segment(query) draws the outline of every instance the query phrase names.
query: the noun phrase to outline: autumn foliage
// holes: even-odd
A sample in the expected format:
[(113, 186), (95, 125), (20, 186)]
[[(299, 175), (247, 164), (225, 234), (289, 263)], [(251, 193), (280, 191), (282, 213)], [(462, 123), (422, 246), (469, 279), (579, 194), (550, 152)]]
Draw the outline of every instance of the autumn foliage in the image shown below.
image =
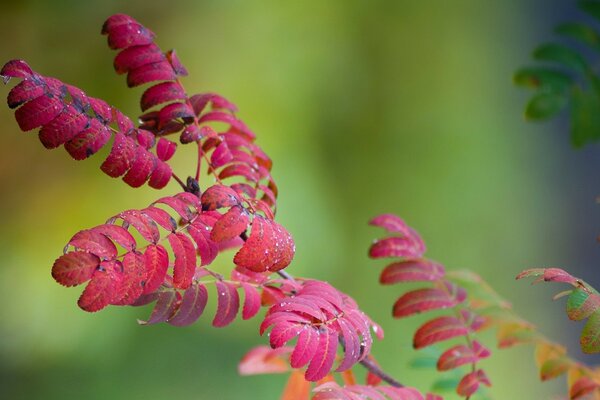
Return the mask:
[[(38, 138), (46, 149), (62, 147), (76, 160), (87, 159), (106, 146), (111, 148), (99, 169), (135, 188), (144, 185), (163, 190), (171, 180), (180, 186), (178, 192), (161, 196), (144, 208), (125, 210), (97, 226), (76, 232), (52, 266), (52, 278), (65, 287), (85, 285), (77, 303), (81, 309), (92, 313), (111, 305), (154, 305), (150, 315), (139, 324), (150, 325), (164, 322), (176, 326), (190, 325), (201, 317), (212, 295), (217, 306), (211, 325), (224, 328), (241, 314), (241, 319), (262, 318), (259, 332), (270, 345), (252, 348), (239, 364), (240, 374), (290, 373), (282, 399), (355, 399), (440, 400), (440, 394), (425, 394), (386, 374), (371, 354), (374, 338), (383, 339), (383, 328), (371, 319), (349, 295), (321, 280), (294, 277), (285, 271), (295, 256), (295, 243), (290, 233), (276, 221), (278, 188), (271, 174), (272, 161), (255, 142), (257, 136), (236, 116), (237, 106), (216, 93), (188, 94), (180, 80), (189, 73), (173, 50), (163, 52), (154, 42), (155, 34), (128, 15), (112, 15), (101, 28), (110, 48), (118, 51), (113, 61), (116, 73), (125, 74), (128, 87), (146, 86), (141, 96), (138, 126), (118, 109), (58, 79), (39, 74), (23, 60), (8, 61), (0, 72), (5, 83), (14, 78), (19, 81), (8, 93), (8, 106), (15, 110), (15, 118), (22, 131), (39, 129)], [(419, 234), (396, 215), (382, 214), (369, 223), (386, 231), (386, 236), (373, 242), (369, 250), (370, 258), (392, 260), (379, 274), (383, 286), (416, 282), (420, 286), (401, 293), (391, 308), (393, 318), (404, 318), (423, 313), (435, 313), (411, 335), (416, 350), (436, 345), (443, 349), (436, 362), (437, 371), (462, 370), (454, 392), (467, 399), (493, 383), (479, 363), (493, 353), (476, 335), (482, 329), (497, 328), (499, 348), (534, 342), (542, 380), (568, 373), (570, 399), (599, 396), (600, 379), (596, 371), (567, 357), (565, 349), (545, 338), (529, 323), (517, 315), (493, 289), (472, 272), (448, 271), (441, 263), (425, 258), (426, 246)], [(568, 293), (567, 314), (573, 320), (588, 319), (581, 338), (582, 349), (588, 353), (600, 351), (600, 296), (591, 286), (559, 269), (536, 269), (523, 272), (518, 278), (535, 276), (538, 281), (559, 281), (574, 286)], [(187, 179), (180, 179), (169, 162), (181, 144), (195, 146), (198, 160)], [(226, 249), (236, 250), (226, 277), (210, 268), (215, 259)], [(365, 382), (358, 383), (352, 371), (359, 365), (367, 369)]]

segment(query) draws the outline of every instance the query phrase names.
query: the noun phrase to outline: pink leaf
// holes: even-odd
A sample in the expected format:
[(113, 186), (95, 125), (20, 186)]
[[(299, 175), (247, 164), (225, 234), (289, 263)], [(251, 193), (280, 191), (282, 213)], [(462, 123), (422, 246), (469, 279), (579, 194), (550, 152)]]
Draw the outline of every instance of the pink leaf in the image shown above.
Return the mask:
[(246, 320), (251, 318), (257, 314), (260, 308), (261, 304), (260, 294), (258, 290), (252, 285), (248, 283), (243, 282), (240, 284), (243, 289), (244, 293), (244, 302), (242, 312), (242, 319)]
[(138, 321), (141, 325), (154, 324), (167, 321), (177, 310), (180, 304), (181, 296), (178, 292), (171, 290), (163, 291), (158, 294), (158, 299), (153, 309), (149, 319), (146, 321)]
[(141, 110), (145, 111), (159, 104), (176, 100), (185, 100), (186, 98), (185, 93), (180, 85), (175, 82), (163, 82), (148, 88), (143, 94), (141, 100)]
[(146, 64), (134, 70), (129, 71), (127, 78), (127, 85), (130, 87), (136, 87), (148, 83), (158, 81), (171, 81), (176, 79), (176, 76), (170, 64), (166, 61), (160, 61), (154, 63)]
[(160, 160), (158, 160), (157, 164), (149, 179), (149, 186), (156, 189), (161, 189), (167, 185), (172, 175), (172, 171), (170, 166), (166, 163)]
[(446, 371), (467, 364), (473, 364), (484, 358), (489, 357), (490, 351), (478, 342), (473, 340), (472, 347), (461, 345), (454, 346), (443, 353), (439, 358), (437, 364), (437, 369), (440, 371)]
[(21, 105), (26, 102), (30, 101), (45, 94), (45, 87), (43, 79), (25, 79), (15, 86), (8, 94), (7, 101), (9, 108), (13, 109)]
[(212, 168), (218, 168), (229, 163), (233, 160), (233, 156), (226, 141), (222, 141), (216, 148), (213, 152), (211, 156), (211, 164)]
[(229, 325), (236, 317), (239, 307), (239, 295), (234, 285), (220, 281), (215, 282), (218, 298), (216, 314), (211, 324), (216, 327), (223, 327)]
[(120, 262), (116, 261), (105, 261), (100, 264), (99, 268), (95, 270), (90, 281), (79, 298), (78, 303), (79, 307), (88, 312), (95, 312), (104, 308), (112, 302), (117, 293), (121, 283)]
[(148, 245), (144, 254), (144, 261), (147, 275), (143, 293), (145, 294), (153, 292), (161, 286), (165, 279), (168, 267), (168, 254), (165, 248), (160, 245)]
[(155, 244), (159, 241), (160, 237), (160, 233), (156, 224), (154, 221), (140, 211), (138, 210), (126, 210), (117, 216), (122, 219), (129, 225), (133, 226), (141, 235), (144, 239), (151, 243)]
[(141, 187), (149, 178), (156, 165), (156, 157), (142, 146), (138, 146), (136, 150), (135, 157), (128, 172), (123, 176), (123, 181), (132, 187)]
[(408, 292), (401, 296), (394, 304), (393, 313), (394, 317), (399, 318), (404, 317), (423, 312), (440, 309), (453, 307), (465, 300), (466, 296), (464, 289), (460, 288), (455, 285), (448, 283), (448, 287), (444, 289), (438, 288), (424, 288)]
[(141, 210), (141, 212), (162, 227), (170, 232), (174, 232), (177, 228), (177, 223), (171, 215), (166, 211), (156, 207), (151, 206)]
[(188, 71), (186, 69), (180, 61), (176, 54), (175, 50), (171, 50), (166, 53), (167, 58), (173, 69), (177, 75), (178, 76), (186, 76), (188, 75)]
[(15, 111), (15, 117), (22, 131), (28, 131), (46, 124), (53, 120), (62, 110), (64, 105), (61, 100), (47, 95), (42, 95), (26, 103)]
[(464, 376), (459, 383), (457, 388), (457, 392), (460, 396), (468, 397), (474, 394), (478, 389), (481, 383), (489, 387), (491, 384), (489, 380), (484, 371), (480, 369), (470, 373)]
[(135, 19), (123, 14), (117, 14), (110, 17), (104, 24), (102, 30), (102, 34), (108, 34), (108, 44), (111, 49), (119, 49), (133, 46), (149, 44), (153, 42), (155, 34), (140, 24)]
[(59, 115), (51, 121), (43, 126), (39, 133), (39, 139), (46, 148), (50, 149), (55, 148), (66, 143), (86, 128), (89, 122), (87, 115), (81, 113), (74, 107), (68, 104)]
[(74, 251), (63, 255), (54, 262), (52, 269), (52, 277), (60, 284), (69, 287), (79, 285), (91, 279), (94, 272), (101, 262), (98, 257), (92, 254), (82, 251)]
[(4, 78), (5, 83), (8, 82), (8, 78), (27, 78), (33, 75), (34, 73), (27, 63), (22, 60), (15, 59), (8, 62), (4, 65), (0, 71), (0, 76)]
[[(118, 53), (114, 60), (114, 68), (117, 73), (122, 74), (141, 67), (147, 64), (159, 62), (165, 60), (165, 56), (154, 43), (150, 43), (150, 44), (128, 47)], [(143, 106), (141, 111), (144, 111)]]
[(81, 250), (92, 253), (100, 258), (107, 259), (115, 258), (117, 255), (117, 250), (114, 244), (104, 235), (96, 230), (84, 230), (77, 233), (70, 239), (69, 244), (78, 249)]
[(142, 295), (144, 288), (144, 283), (146, 279), (146, 272), (145, 259), (143, 255), (135, 252), (130, 252), (125, 254), (122, 261), (123, 275), (122, 273), (123, 278), (117, 294), (115, 296), (111, 302), (111, 304), (120, 305), (128, 305), (133, 303)]
[(208, 297), (207, 291), (204, 285), (200, 284), (194, 284), (185, 290), (180, 306), (176, 312), (168, 321), (169, 324), (177, 326), (186, 326), (195, 322), (202, 314), (207, 303)]
[(205, 210), (214, 210), (222, 208), (235, 206), (241, 204), (241, 199), (235, 191), (227, 186), (223, 185), (214, 185), (205, 190), (201, 197), (202, 209)]
[(112, 135), (109, 128), (102, 124), (96, 119), (91, 119), (89, 127), (75, 135), (72, 139), (65, 143), (64, 147), (73, 158), (77, 160), (83, 160), (96, 153), (108, 142)]
[(156, 153), (158, 158), (163, 161), (167, 161), (171, 159), (175, 152), (177, 147), (177, 144), (169, 140), (164, 138), (160, 138), (157, 144)]
[(378, 240), (372, 245), (369, 252), (369, 256), (373, 258), (396, 257), (407, 258), (412, 259), (421, 257), (425, 251), (425, 248), (423, 244), (408, 237), (390, 237)]
[(338, 343), (338, 333), (332, 330), (328, 330), (319, 334), (319, 343), (316, 352), (311, 360), (305, 373), (305, 378), (309, 381), (317, 381), (325, 377), (331, 369), (334, 361)]
[(249, 223), (249, 218), (248, 214), (244, 208), (240, 206), (234, 206), (216, 222), (211, 232), (211, 239), (217, 242), (221, 242), (233, 239), (246, 231)]
[(380, 276), (380, 284), (392, 284), (400, 282), (427, 281), (437, 281), (445, 276), (445, 270), (442, 265), (426, 259), (414, 259), (390, 264), (383, 270)]
[(454, 317), (446, 316), (442, 316), (429, 321), (420, 327), (415, 333), (413, 341), (413, 348), (418, 349), (429, 346), (435, 343), (449, 339), (458, 336), (463, 336), (469, 333), (468, 329), (461, 321)]
[(315, 354), (320, 340), (320, 336), (318, 330), (308, 326), (304, 326), (298, 335), (298, 339), (291, 356), (290, 361), (291, 368), (301, 368), (308, 364)]
[(125, 229), (119, 226), (110, 224), (105, 224), (92, 228), (93, 231), (100, 233), (104, 235), (114, 242), (118, 244), (129, 251), (136, 247), (136, 242), (132, 235)]
[(187, 289), (192, 284), (192, 280), (195, 272), (196, 262), (195, 249), (190, 239), (186, 236), (180, 233), (172, 233), (167, 236), (175, 256), (173, 272), (173, 287), (181, 289)]
[(135, 157), (135, 142), (121, 133), (117, 133), (110, 153), (107, 158), (100, 167), (103, 172), (112, 177), (119, 177), (126, 173), (129, 169)]

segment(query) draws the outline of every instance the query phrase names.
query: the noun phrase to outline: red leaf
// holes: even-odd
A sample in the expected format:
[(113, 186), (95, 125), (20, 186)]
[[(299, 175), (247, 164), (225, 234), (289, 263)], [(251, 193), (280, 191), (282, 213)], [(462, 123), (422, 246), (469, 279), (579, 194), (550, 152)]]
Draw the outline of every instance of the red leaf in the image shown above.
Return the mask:
[(591, 378), (586, 376), (583, 376), (577, 380), (570, 386), (569, 391), (569, 395), (570, 399), (578, 399), (586, 395), (599, 388), (600, 385)]
[(125, 253), (125, 255), (122, 262), (123, 278), (117, 294), (115, 296), (111, 302), (111, 304), (120, 305), (128, 305), (133, 303), (142, 295), (146, 278), (145, 257), (141, 254), (133, 252)]
[(234, 263), (239, 266), (257, 272), (263, 272), (269, 270), (270, 265), (268, 262), (270, 250), (274, 243), (272, 239), (272, 230), (270, 224), (263, 218), (257, 215), (252, 222), (251, 235), (234, 257)]
[(425, 251), (425, 247), (422, 243), (408, 237), (390, 237), (388, 238), (380, 239), (373, 243), (369, 251), (369, 256), (373, 258), (398, 257), (412, 259), (421, 257)]
[(135, 157), (135, 148), (136, 146), (133, 140), (121, 133), (117, 133), (110, 153), (107, 158), (100, 167), (103, 172), (112, 177), (119, 177), (126, 173), (129, 169)]
[(181, 119), (183, 122), (188, 124), (193, 122), (195, 117), (192, 109), (185, 103), (175, 102), (167, 105), (160, 109), (158, 117), (159, 121), (158, 128), (161, 129), (171, 122)]
[(9, 78), (15, 77), (16, 78), (26, 78), (32, 76), (34, 73), (27, 63), (22, 60), (15, 59), (7, 62), (0, 71), (0, 76), (4, 78), (5, 83), (7, 83)]
[(251, 182), (257, 182), (261, 179), (255, 169), (250, 166), (246, 164), (237, 163), (229, 165), (221, 170), (219, 174), (219, 178), (223, 180), (232, 177), (242, 177), (246, 179)]
[(141, 187), (149, 178), (156, 165), (156, 157), (142, 146), (138, 146), (136, 150), (135, 158), (131, 165), (131, 167), (123, 178), (123, 181), (132, 187)]
[(354, 327), (343, 318), (338, 318), (337, 323), (345, 346), (344, 351), (344, 356), (336, 370), (336, 372), (346, 371), (356, 364), (359, 360), (361, 356), (361, 346), (360, 339)]
[(109, 224), (105, 224), (92, 228), (93, 231), (100, 233), (104, 235), (114, 242), (118, 244), (124, 248), (128, 250), (133, 250), (136, 246), (136, 242), (132, 235), (124, 228), (116, 225)]
[(96, 230), (84, 230), (77, 233), (70, 239), (69, 244), (78, 249), (81, 250), (92, 253), (100, 258), (107, 259), (111, 259), (117, 257), (117, 250), (114, 244), (104, 235)]
[(104, 123), (109, 123), (112, 119), (112, 107), (102, 100), (90, 97), (88, 99), (91, 108), (94, 112), (99, 120)]
[[(176, 82), (164, 82), (156, 85), (152, 86), (145, 91), (142, 96), (140, 105), (143, 112), (159, 104), (176, 100), (185, 100), (186, 96), (182, 87)], [(159, 53), (162, 57), (162, 53)]]
[(435, 343), (449, 339), (458, 336), (463, 336), (469, 333), (468, 329), (461, 321), (454, 317), (446, 316), (442, 316), (429, 321), (420, 327), (415, 333), (413, 341), (413, 348), (418, 349), (429, 346)]
[(288, 372), (289, 368), (287, 364), (280, 356), (289, 353), (290, 348), (286, 347), (278, 349), (272, 349), (267, 346), (257, 346), (246, 353), (238, 365), (238, 371), (240, 375), (270, 374)]
[(146, 321), (139, 321), (137, 322), (143, 325), (150, 324), (154, 324), (167, 321), (178, 309), (180, 302), (181, 296), (178, 292), (171, 290), (164, 291), (159, 292), (157, 301), (148, 320)]
[(75, 251), (64, 254), (55, 261), (52, 268), (52, 277), (61, 285), (69, 287), (79, 285), (89, 280), (100, 263), (98, 256), (82, 251)]
[(128, 47), (118, 53), (114, 60), (114, 69), (119, 75), (141, 67), (147, 64), (159, 62), (165, 60), (165, 57), (156, 44), (150, 43), (151, 44)]
[(199, 123), (210, 122), (221, 122), (229, 124), (233, 128), (244, 134), (250, 138), (255, 139), (254, 133), (241, 121), (236, 118), (230, 114), (218, 111), (213, 111), (205, 114), (199, 119)]
[(305, 378), (309, 381), (317, 381), (325, 377), (331, 369), (334, 361), (338, 343), (338, 332), (331, 330), (319, 333), (319, 343), (315, 354), (311, 360), (305, 373)]
[(400, 282), (427, 281), (436, 281), (443, 278), (445, 275), (445, 270), (442, 265), (426, 259), (414, 259), (390, 264), (383, 270), (380, 276), (380, 284), (392, 284)]
[(414, 314), (433, 310), (453, 307), (465, 300), (466, 296), (466, 292), (461, 288), (447, 282), (447, 288), (427, 288), (419, 289), (405, 293), (395, 302), (393, 310), (393, 316), (399, 318), (409, 316)]
[(80, 132), (67, 142), (64, 146), (68, 153), (76, 160), (83, 160), (96, 153), (108, 142), (112, 135), (110, 129), (104, 125), (103, 125), (96, 119), (89, 119), (90, 124), (88, 128)]
[(211, 156), (211, 168), (218, 168), (229, 163), (233, 160), (233, 156), (226, 141), (222, 141), (216, 148), (213, 152)]
[(261, 306), (261, 297), (259, 291), (254, 286), (250, 284), (245, 282), (241, 282), (241, 286), (244, 292), (244, 302), (242, 312), (242, 319), (246, 320), (251, 318), (257, 314)]
[(201, 129), (195, 124), (191, 124), (186, 126), (182, 132), (180, 137), (180, 141), (182, 144), (186, 144), (198, 141), (205, 136), (204, 135)]
[(291, 368), (301, 368), (307, 364), (314, 356), (318, 346), (320, 334), (316, 329), (308, 326), (304, 326), (298, 335), (298, 339), (291, 356), (290, 361)]
[(15, 111), (15, 117), (22, 131), (28, 131), (46, 124), (53, 120), (63, 109), (64, 105), (61, 100), (55, 97), (51, 97), (47, 95), (40, 96), (26, 103)]
[(39, 138), (45, 148), (52, 149), (64, 144), (73, 138), (87, 127), (89, 122), (89, 118), (74, 107), (68, 104), (59, 115), (51, 121), (43, 126), (39, 133)]
[(142, 85), (146, 83), (157, 81), (171, 81), (177, 78), (170, 64), (166, 61), (160, 61), (158, 62), (144, 65), (134, 70), (129, 71), (127, 78), (127, 83), (128, 87), (134, 87)]
[(156, 141), (156, 137), (152, 132), (142, 129), (135, 129), (134, 132), (135, 139), (139, 145), (147, 150), (151, 149), (154, 145)]
[(120, 262), (116, 261), (105, 261), (100, 264), (99, 268), (95, 270), (90, 281), (79, 298), (78, 303), (79, 307), (88, 312), (95, 312), (100, 310), (110, 304), (118, 293), (118, 289), (121, 283)]
[(167, 139), (163, 138), (159, 138), (157, 145), (156, 152), (158, 158), (163, 161), (167, 161), (171, 159), (175, 152), (177, 147), (177, 144)]
[(43, 80), (34, 78), (32, 79), (25, 79), (15, 86), (8, 94), (7, 101), (9, 108), (13, 109), (25, 103), (45, 94), (45, 86)]
[(157, 226), (155, 222), (138, 210), (126, 210), (117, 216), (122, 219), (129, 225), (133, 226), (141, 235), (146, 241), (156, 244), (160, 239), (160, 233)]
[(173, 69), (178, 76), (186, 76), (188, 75), (188, 71), (186, 69), (182, 64), (176, 54), (175, 50), (171, 50), (166, 53), (167, 58)]
[(567, 272), (559, 268), (535, 268), (533, 269), (529, 269), (522, 272), (516, 277), (517, 280), (528, 277), (538, 277), (531, 283), (534, 284), (542, 281), (551, 282), (561, 282), (568, 283), (576, 287), (579, 280), (571, 275)]
[(221, 242), (233, 239), (246, 231), (249, 223), (249, 218), (248, 214), (244, 208), (240, 206), (234, 206), (216, 222), (211, 232), (211, 239), (217, 242)]
[(168, 206), (174, 210), (181, 217), (183, 221), (188, 222), (193, 218), (194, 214), (189, 208), (187, 203), (179, 198), (175, 197), (167, 196), (155, 201), (154, 204), (164, 204)]
[(224, 185), (214, 185), (205, 190), (201, 197), (202, 209), (205, 210), (214, 210), (227, 207), (226, 208), (241, 204), (241, 199), (235, 191), (229, 187)]
[(383, 214), (376, 217), (369, 221), (369, 225), (381, 227), (391, 233), (399, 233), (405, 236), (411, 236), (414, 231), (406, 224), (404, 220), (393, 214)]
[(195, 322), (202, 314), (207, 303), (208, 297), (207, 291), (204, 285), (200, 284), (193, 284), (187, 289), (185, 291), (179, 307), (175, 314), (168, 320), (168, 323), (175, 326), (186, 326)]
[(161, 189), (167, 185), (172, 175), (172, 171), (170, 166), (164, 162), (159, 159), (155, 168), (150, 177), (149, 186), (156, 189)]
[(446, 371), (467, 364), (473, 364), (484, 358), (489, 357), (490, 351), (478, 342), (473, 340), (472, 347), (461, 345), (454, 346), (443, 353), (439, 358), (437, 364), (437, 369), (440, 371)]
[(481, 383), (487, 386), (491, 386), (491, 383), (483, 370), (479, 369), (464, 376), (459, 383), (457, 389), (457, 393), (462, 396), (468, 397), (474, 394), (478, 389)]
[(171, 215), (166, 211), (156, 207), (150, 206), (140, 211), (154, 221), (159, 225), (165, 229), (171, 232), (176, 231), (177, 227), (177, 223)]
[(144, 258), (146, 273), (147, 275), (143, 293), (146, 294), (153, 292), (161, 286), (165, 279), (168, 267), (168, 254), (165, 248), (160, 245), (148, 245), (144, 254)]
[(192, 284), (192, 280), (195, 272), (196, 264), (196, 260), (195, 249), (190, 239), (186, 236), (180, 233), (172, 233), (167, 236), (175, 256), (173, 272), (173, 287), (181, 289), (187, 289)]
[(117, 49), (126, 48), (132, 46), (149, 44), (153, 41), (155, 34), (140, 24), (135, 19), (123, 14), (117, 14), (110, 17), (104, 24), (102, 30), (102, 34), (108, 34), (108, 44), (111, 49)]
[(218, 254), (219, 250), (219, 245), (210, 238), (210, 227), (204, 224), (201, 220), (197, 220), (187, 228), (190, 235), (196, 244), (201, 260), (201, 266), (203, 266), (211, 264)]
[(215, 282), (218, 298), (216, 314), (211, 324), (216, 327), (223, 327), (229, 325), (236, 317), (239, 307), (239, 295), (234, 285), (220, 281)]
[(211, 102), (213, 108), (223, 108), (228, 110), (232, 112), (237, 112), (238, 110), (236, 106), (224, 98), (217, 94), (211, 93), (205, 94), (198, 94), (194, 95), (190, 98), (190, 102), (195, 110), (196, 115), (199, 115), (204, 109), (209, 102)]

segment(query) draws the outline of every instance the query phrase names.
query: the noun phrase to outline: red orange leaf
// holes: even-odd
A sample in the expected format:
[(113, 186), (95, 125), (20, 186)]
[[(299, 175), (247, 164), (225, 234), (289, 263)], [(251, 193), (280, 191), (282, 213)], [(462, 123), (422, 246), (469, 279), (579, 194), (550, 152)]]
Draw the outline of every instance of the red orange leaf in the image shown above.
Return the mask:
[(84, 251), (75, 251), (64, 254), (55, 261), (52, 268), (52, 277), (60, 284), (69, 287), (81, 284), (89, 280), (100, 263), (100, 259), (94, 255)]

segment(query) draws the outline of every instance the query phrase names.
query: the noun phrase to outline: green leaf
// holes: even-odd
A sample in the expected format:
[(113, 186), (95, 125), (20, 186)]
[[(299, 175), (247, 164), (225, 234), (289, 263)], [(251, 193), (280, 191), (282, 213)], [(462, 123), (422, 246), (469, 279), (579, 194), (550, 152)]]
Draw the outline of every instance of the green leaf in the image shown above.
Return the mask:
[(457, 378), (453, 378), (441, 379), (434, 382), (431, 388), (432, 393), (433, 392), (451, 392), (455, 390), (459, 383), (461, 378), (459, 377)]
[(578, 88), (574, 88), (572, 95), (571, 126), (571, 136), (572, 142), (575, 147), (580, 147), (587, 143), (600, 139), (600, 98), (594, 93), (586, 92)]
[(600, 311), (595, 311), (588, 320), (583, 329), (581, 334), (580, 339), (581, 348), (584, 353), (591, 354), (600, 352)]
[(579, 2), (579, 6), (581, 9), (597, 19), (600, 20), (600, 2), (592, 0), (580, 0)]
[(539, 89), (543, 91), (561, 92), (565, 92), (570, 88), (573, 83), (573, 80), (570, 76), (563, 72), (543, 67), (533, 67), (529, 68), (523, 68), (514, 73), (513, 80), (514, 83), (519, 86)]
[(561, 35), (575, 39), (580, 41), (594, 48), (600, 49), (600, 34), (596, 30), (589, 26), (581, 23), (565, 23), (560, 25), (555, 28), (555, 32)]
[(566, 309), (568, 317), (572, 320), (578, 321), (587, 318), (600, 308), (600, 297), (595, 294), (591, 294), (580, 288), (575, 288), (572, 292), (567, 300)]
[(547, 119), (555, 115), (565, 107), (568, 101), (568, 97), (564, 94), (556, 93), (540, 93), (532, 98), (527, 105), (525, 112), (526, 119), (531, 120), (542, 120)]
[(585, 72), (588, 70), (587, 64), (584, 58), (576, 51), (563, 45), (554, 43), (540, 45), (533, 53), (533, 57), (538, 60), (544, 61), (555, 62), (578, 71)]

